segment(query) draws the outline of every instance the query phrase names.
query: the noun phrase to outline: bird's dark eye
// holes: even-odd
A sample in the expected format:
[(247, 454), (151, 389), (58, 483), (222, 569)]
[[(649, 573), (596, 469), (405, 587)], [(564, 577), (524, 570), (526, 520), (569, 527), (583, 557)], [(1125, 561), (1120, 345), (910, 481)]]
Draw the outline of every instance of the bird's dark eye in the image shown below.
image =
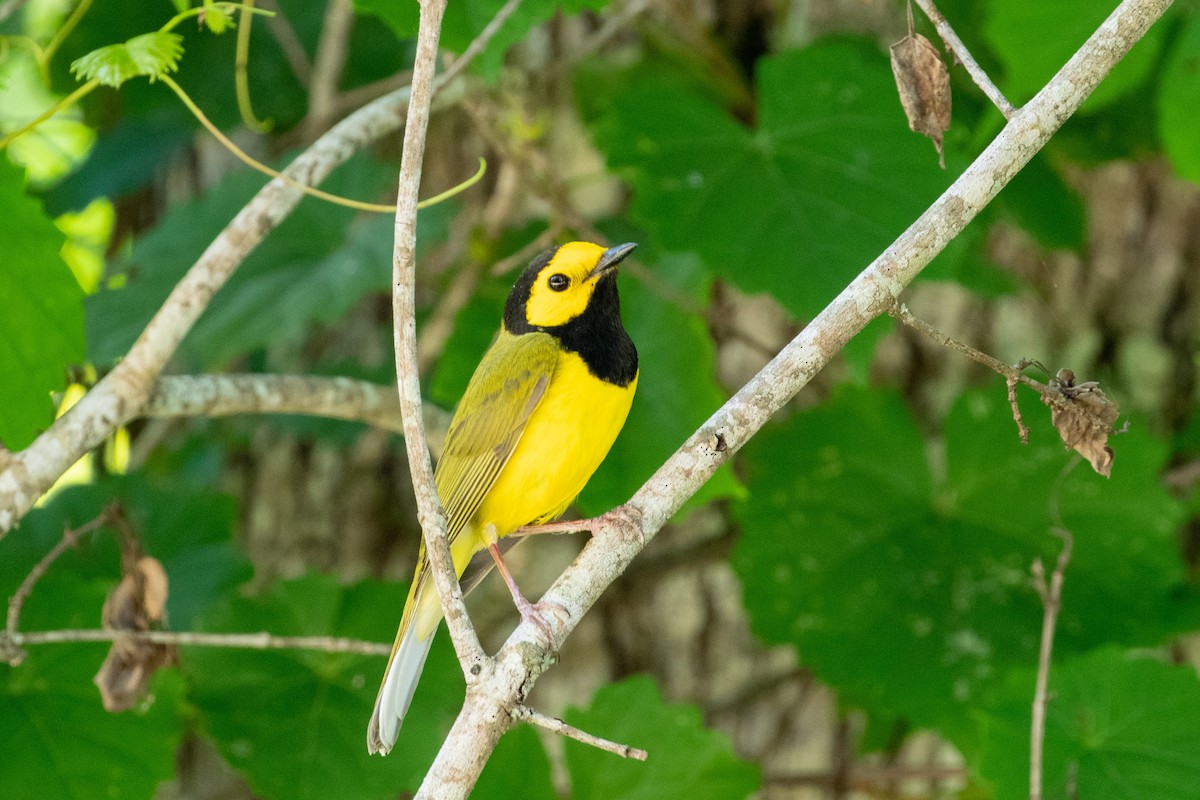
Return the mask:
[(553, 290), (557, 292), (564, 291), (570, 284), (570, 280), (567, 276), (560, 273), (557, 273), (550, 276), (548, 280), (548, 286)]

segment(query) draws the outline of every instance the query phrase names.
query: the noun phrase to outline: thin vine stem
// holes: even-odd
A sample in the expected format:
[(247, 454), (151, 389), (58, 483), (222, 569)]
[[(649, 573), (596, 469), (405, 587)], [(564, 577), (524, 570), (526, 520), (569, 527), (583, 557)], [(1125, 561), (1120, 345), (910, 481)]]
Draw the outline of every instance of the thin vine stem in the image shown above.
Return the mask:
[(92, 4), (93, 0), (81, 0), (64, 23), (59, 28), (45, 48), (40, 59), (42, 70), (46, 69), (50, 61), (68, 35), (75, 29)]
[(240, 10), (236, 44), (235, 63), (235, 93), (241, 119), (254, 133), (265, 134), (273, 128), (273, 119), (259, 120), (254, 111), (250, 96), (248, 76), (249, 47), (254, 5), (255, 0), (247, 0)]
[[(246, 165), (273, 178), (277, 178), (308, 195), (342, 206), (370, 212), (394, 214), (396, 207), (392, 205), (372, 203), (341, 197), (302, 183), (258, 161), (244, 151), (217, 128), (177, 82), (167, 75), (163, 75), (158, 78), (173, 91), (196, 118), (225, 148)], [(439, 194), (418, 203), (417, 209), (426, 208), (450, 198), (477, 183), (486, 172), (486, 161), (480, 157), (480, 166), (476, 173), (465, 181)]]

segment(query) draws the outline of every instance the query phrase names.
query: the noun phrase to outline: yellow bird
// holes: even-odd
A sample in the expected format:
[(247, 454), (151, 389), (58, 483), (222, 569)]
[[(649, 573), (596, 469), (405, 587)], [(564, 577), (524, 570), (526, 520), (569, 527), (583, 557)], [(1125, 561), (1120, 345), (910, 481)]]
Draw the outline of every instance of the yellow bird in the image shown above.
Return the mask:
[[(524, 616), (536, 611), (519, 593), (501, 559), (497, 541), (524, 526), (550, 521), (565, 511), (606, 456), (627, 417), (638, 381), (638, 354), (620, 319), (616, 267), (637, 245), (629, 243), (607, 249), (591, 243), (573, 242), (541, 253), (524, 270), (507, 298), (500, 332), (478, 366), (453, 417), (434, 478), (447, 518), (450, 547), (457, 575), (461, 577), (472, 556), (488, 547)], [(368, 752), (386, 754), (395, 742), (443, 613), (422, 542), (417, 568), (368, 729)]]

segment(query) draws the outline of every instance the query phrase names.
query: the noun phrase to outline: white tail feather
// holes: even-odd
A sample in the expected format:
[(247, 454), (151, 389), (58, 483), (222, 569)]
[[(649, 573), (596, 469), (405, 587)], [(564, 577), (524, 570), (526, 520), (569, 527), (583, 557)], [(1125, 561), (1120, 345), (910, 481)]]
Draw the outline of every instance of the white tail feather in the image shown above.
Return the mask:
[(386, 755), (395, 743), (402, 723), (410, 705), (434, 637), (432, 633), (426, 639), (419, 639), (416, 634), (416, 625), (409, 625), (403, 635), (391, 660), (375, 704), (368, 730), (368, 749), (371, 754)]

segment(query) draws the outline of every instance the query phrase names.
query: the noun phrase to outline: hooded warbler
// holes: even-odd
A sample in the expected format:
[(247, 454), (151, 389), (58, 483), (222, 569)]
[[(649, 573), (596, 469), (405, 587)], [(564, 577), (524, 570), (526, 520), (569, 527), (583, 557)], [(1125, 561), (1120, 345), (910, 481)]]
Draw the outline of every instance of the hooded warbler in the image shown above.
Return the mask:
[[(436, 487), (447, 516), (447, 531), (455, 569), (459, 578), (474, 554), (489, 547), (524, 615), (531, 609), (507, 575), (495, 542), (524, 526), (550, 521), (565, 511), (606, 456), (627, 417), (638, 381), (638, 354), (620, 319), (616, 267), (637, 245), (629, 243), (607, 248), (587, 242), (573, 242), (540, 253), (520, 275), (507, 299), (500, 331), (475, 371), (451, 421), (443, 453), (435, 470)], [(414, 578), (368, 729), (369, 752), (386, 754), (395, 742), (443, 613), (422, 542)]]

